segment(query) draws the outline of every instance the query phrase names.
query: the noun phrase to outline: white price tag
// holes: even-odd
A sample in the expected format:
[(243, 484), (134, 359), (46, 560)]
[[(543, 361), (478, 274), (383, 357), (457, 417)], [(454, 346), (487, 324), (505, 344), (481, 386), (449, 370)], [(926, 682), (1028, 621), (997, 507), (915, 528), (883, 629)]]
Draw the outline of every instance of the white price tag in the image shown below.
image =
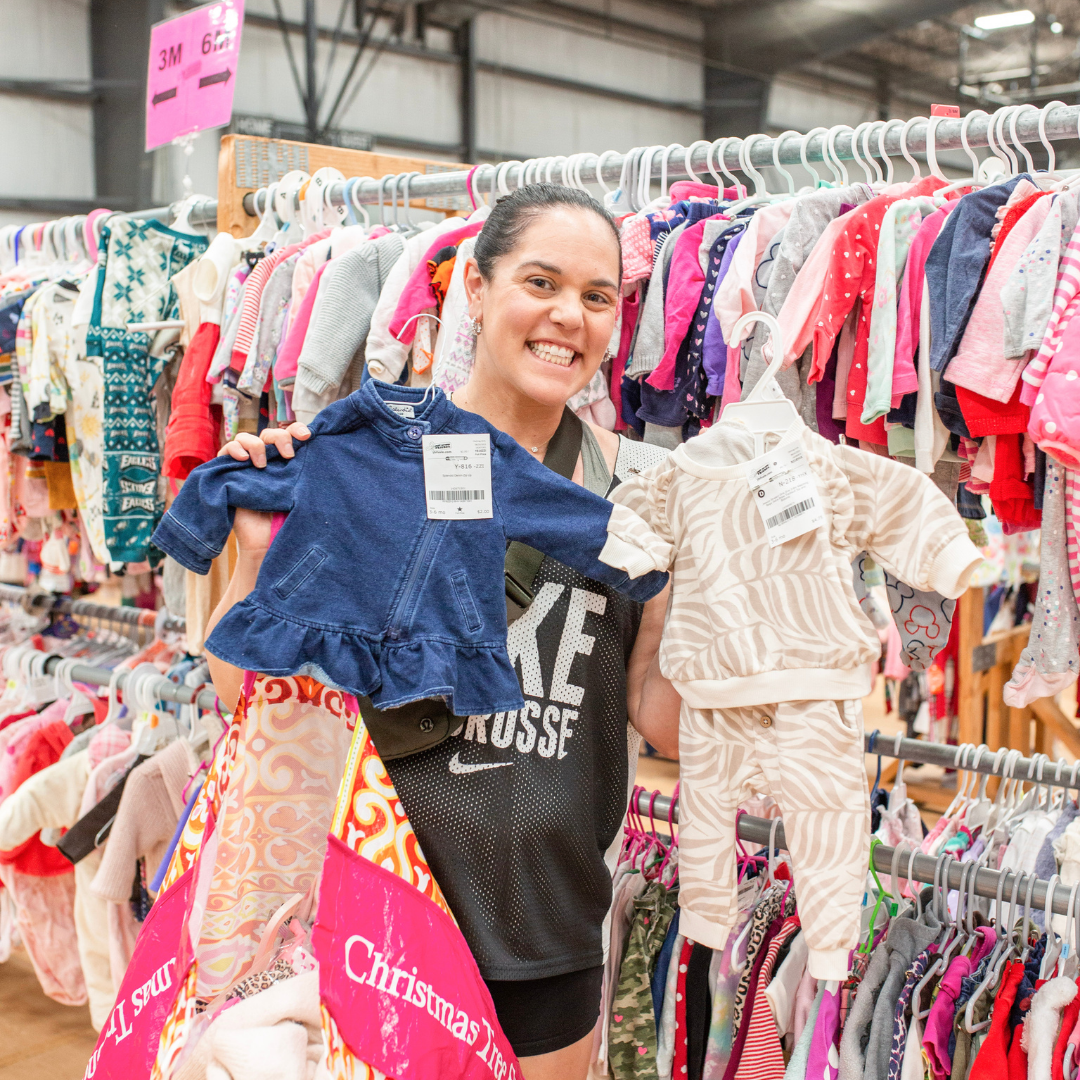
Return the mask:
[(770, 547), (776, 547), (825, 524), (825, 516), (819, 500), (814, 479), (807, 463), (802, 444), (797, 442), (776, 449), (749, 462), (746, 467), (746, 475), (754, 496), (755, 503), (764, 523)]
[(492, 518), (490, 435), (459, 434), (455, 435), (423, 435), (424, 479), (428, 518), (458, 520)]

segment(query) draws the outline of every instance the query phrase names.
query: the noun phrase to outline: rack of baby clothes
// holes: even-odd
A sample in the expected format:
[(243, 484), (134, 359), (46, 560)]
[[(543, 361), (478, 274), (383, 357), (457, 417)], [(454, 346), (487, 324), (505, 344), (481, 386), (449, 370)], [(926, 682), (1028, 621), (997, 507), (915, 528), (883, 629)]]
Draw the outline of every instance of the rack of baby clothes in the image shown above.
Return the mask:
[[(984, 752), (986, 747), (938, 745), (887, 740), (882, 752), (949, 761), (967, 770), (950, 811), (928, 832), (914, 813), (915, 837), (894, 826), (905, 818), (902, 776), (872, 842), (863, 904), (861, 941), (850, 957), (847, 980), (827, 981), (810, 977), (798, 903), (798, 875), (784, 854), (785, 834), (771, 799), (750, 804), (740, 813), (738, 870), (739, 921), (723, 950), (712, 950), (680, 933), (677, 862), (678, 798), (635, 788), (615, 875), (601, 1022), (595, 1037), (592, 1076), (721, 1078), (888, 1077), (984, 1077), (1008, 1075), (1075, 1076), (1080, 1032), (1077, 986), (1080, 928), (1077, 805), (1065, 789), (1076, 786), (1077, 765)], [(1004, 778), (993, 800), (985, 794), (988, 775)]]
[[(0, 699), (0, 959), (6, 960), (14, 944), (23, 943), (45, 994), (64, 1005), (89, 1004), (92, 1023), (99, 1029), (107, 1019), (176, 838), (204, 778), (211, 747), (225, 728), (204, 662), (187, 656), (175, 624), (141, 647), (132, 638), (144, 613), (117, 612), (108, 620), (98, 606), (61, 601), (53, 605), (8, 603), (0, 607), (0, 660), (7, 683)], [(82, 626), (75, 620), (111, 625)]]
[[(1062, 380), (1057, 400), (1070, 400), (1068, 324), (1076, 308), (1076, 175), (1057, 170), (1053, 140), (1077, 136), (1077, 108), (1053, 103), (970, 113), (963, 120), (934, 117), (716, 141), (478, 166), (469, 171), (329, 182), (318, 191), (298, 173), (244, 197), (270, 252), (255, 270), (239, 264), (231, 275), (216, 346), (189, 372), (199, 388), (204, 454), (214, 445), (212, 402), (221, 397), (225, 435), (297, 418), (306, 421), (365, 377), (455, 391), (468, 379), (477, 340), (464, 303), (463, 270), (493, 199), (524, 183), (542, 180), (602, 188), (620, 230), (624, 268), (622, 307), (603, 366), (569, 405), (594, 422), (670, 447), (713, 423), (723, 406), (751, 394), (766, 367), (765, 328), (735, 324), (751, 311), (775, 314), (786, 342), (778, 383), (810, 430), (903, 461), (932, 476), (967, 521), (972, 537), (993, 556), (996, 541), (981, 525), (992, 510), (1006, 538), (1044, 527), (1046, 579), (1032, 634), (1038, 643), (1020, 662), (1011, 694), (1017, 707), (1075, 681), (1079, 618), (1066, 549), (1074, 540), (1067, 504), (1069, 453), (1041, 380)], [(411, 221), (410, 198), (465, 190), (473, 213), (433, 224)], [(970, 178), (946, 178), (938, 154), (962, 146), (971, 158)], [(946, 739), (956, 711), (941, 693), (933, 736)], [(1025, 143), (1039, 141), (1048, 168), (1038, 171)], [(811, 183), (799, 189), (785, 164), (802, 164)], [(784, 191), (768, 191), (761, 167), (771, 166)], [(894, 181), (901, 156), (913, 178)], [(831, 177), (823, 180), (810, 163), (824, 160)], [(752, 195), (734, 174), (737, 168), (754, 184)], [(993, 152), (981, 163), (972, 147), (981, 145)], [(195, 415), (174, 409), (177, 426)], [(360, 218), (377, 201), (378, 217)]]
[[(11, 491), (0, 491), (0, 534), (21, 547), (50, 542), (48, 568), (67, 559), (76, 533), (80, 580), (97, 581), (107, 567), (143, 568), (161, 558), (148, 539), (177, 485), (235, 433), (312, 417), (366, 377), (456, 390), (470, 372), (477, 340), (464, 303), (463, 269), (493, 200), (519, 184), (541, 180), (602, 189), (619, 226), (625, 267), (622, 307), (604, 365), (570, 404), (579, 416), (669, 446), (711, 422), (720, 406), (752, 391), (764, 366), (762, 328), (730, 341), (738, 317), (753, 309), (777, 314), (788, 342), (779, 382), (811, 429), (898, 457), (935, 476), (979, 533), (986, 494), (1007, 531), (1038, 525), (1048, 489), (1051, 537), (1066, 537), (1064, 457), (1052, 446), (1050, 462), (1036, 444), (1054, 443), (1034, 401), (1010, 402), (1023, 384), (1033, 389), (1061, 340), (1068, 307), (1075, 192), (1054, 170), (1053, 140), (1076, 137), (1078, 108), (1053, 102), (949, 119), (933, 117), (747, 138), (502, 163), (439, 173), (346, 178), (334, 169), (295, 170), (257, 191), (237, 192), (238, 170), (222, 170), (218, 201), (197, 196), (170, 210), (90, 216), (0, 232), (0, 348), (20, 377), (0, 386), (0, 411), (10, 397)], [(1063, 619), (1055, 619), (1023, 666), (1025, 696), (1076, 676)], [(229, 574), (227, 556), (200, 591), (187, 581), (187, 616), (193, 648)], [(994, 152), (957, 191), (937, 164), (942, 149), (985, 145)], [(997, 334), (1012, 359), (995, 361), (1004, 382), (980, 390), (972, 350)], [(252, 236), (205, 235), (218, 208), (240, 202), (252, 212)], [(417, 200), (466, 193), (474, 208), (467, 216), (415, 221)], [(858, 288), (825, 289), (826, 278), (844, 274), (842, 250), (859, 261)], [(1040, 140), (1051, 169), (1037, 174), (1024, 143)], [(769, 194), (760, 169), (768, 165), (788, 190)], [(892, 183), (898, 153), (915, 174), (910, 182)], [(785, 166), (798, 163), (813, 183), (799, 190)], [(1007, 314), (995, 299), (998, 277), (1013, 307)], [(885, 236), (893, 259), (878, 260), (878, 235)], [(852, 183), (846, 162), (853, 159), (865, 178)], [(166, 560), (166, 586), (184, 575)], [(821, 180), (811, 164), (824, 161), (833, 179)], [(986, 267), (996, 274), (989, 290), (979, 282)], [(755, 188), (750, 196), (733, 171), (739, 169)], [(1041, 362), (1024, 369), (1037, 344)]]

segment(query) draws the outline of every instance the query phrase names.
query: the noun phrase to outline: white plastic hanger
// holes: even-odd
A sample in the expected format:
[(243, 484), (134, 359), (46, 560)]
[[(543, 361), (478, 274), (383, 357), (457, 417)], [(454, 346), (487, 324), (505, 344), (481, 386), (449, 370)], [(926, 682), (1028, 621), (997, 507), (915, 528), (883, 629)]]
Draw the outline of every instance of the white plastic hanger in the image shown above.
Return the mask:
[[(698, 146), (703, 146), (707, 149), (712, 145), (709, 140), (701, 139), (693, 141), (689, 146), (684, 149), (683, 161), (685, 169), (692, 181), (701, 184), (708, 183), (700, 178), (694, 170), (692, 166), (692, 157), (695, 150)], [(722, 194), (722, 185), (718, 186), (718, 194)]]
[(846, 166), (840, 158), (836, 148), (836, 139), (841, 132), (854, 132), (848, 125), (839, 124), (831, 128), (826, 136), (826, 145), (831, 159), (830, 168), (836, 167), (834, 171), (839, 171), (838, 180), (844, 187), (849, 186), (850, 181)]
[[(242, 243), (247, 250), (256, 250), (273, 239), (281, 226), (276, 214), (275, 205), (277, 191), (279, 186), (278, 182), (274, 181), (260, 192), (256, 192), (254, 198), (254, 208), (259, 218), (259, 223), (254, 233), (250, 236), (243, 239)], [(262, 194), (262, 207), (260, 211), (259, 198)]]
[(322, 167), (315, 172), (308, 183), (301, 212), (305, 235), (310, 235), (326, 228), (344, 224), (348, 214), (347, 206), (343, 205), (339, 207), (329, 203), (328, 197), (331, 184), (345, 182), (345, 175), (339, 170), (332, 167)]
[(863, 172), (868, 186), (872, 186), (874, 181), (874, 175), (868, 163), (862, 156), (863, 151), (860, 145), (860, 140), (877, 121), (865, 121), (856, 126), (851, 135), (851, 146), (852, 156)]
[(713, 153), (715, 153), (719, 170), (731, 183), (736, 192), (741, 192), (745, 195), (745, 187), (728, 168), (725, 161), (725, 155), (728, 144), (733, 141), (742, 142), (736, 136), (719, 138), (711, 144), (706, 156), (706, 165), (708, 170), (717, 182), (718, 190), (722, 193), (726, 186), (722, 177), (717, 173), (712, 164)]
[(686, 150), (680, 143), (671, 143), (664, 149), (661, 159), (661, 178), (660, 176), (661, 198), (669, 198), (669, 187), (668, 172), (670, 156), (675, 150)]
[(880, 122), (882, 131), (888, 126), (888, 122), (874, 121), (867, 123), (862, 137), (861, 148), (866, 160), (872, 168), (877, 179), (870, 184), (872, 189), (879, 190), (885, 186), (884, 175), (871, 147), (871, 134)]
[(299, 232), (299, 223), (297, 219), (297, 196), (304, 183), (310, 178), (307, 172), (300, 170), (293, 170), (283, 176), (278, 184), (273, 203), (273, 207), (280, 225), (273, 238), (273, 242), (280, 246), (288, 236), (290, 240)]
[(763, 322), (771, 333), (772, 357), (766, 370), (750, 394), (742, 401), (729, 403), (721, 413), (721, 422), (735, 422), (746, 426), (755, 436), (755, 444), (759, 441), (758, 436), (785, 432), (800, 417), (794, 405), (783, 393), (776, 381), (776, 376), (782, 366), (784, 357), (784, 345), (781, 327), (774, 315), (755, 310), (743, 315), (734, 326), (731, 337), (732, 342), (741, 342), (748, 327), (757, 322)]
[(790, 195), (796, 195), (795, 182), (793, 176), (780, 164), (779, 157), (782, 141), (789, 136), (794, 136), (802, 140), (801, 132), (789, 129), (776, 136), (773, 142), (772, 155), (774, 168), (784, 177)]
[[(823, 127), (814, 127), (802, 137), (800, 149), (800, 158), (802, 166), (814, 179), (814, 189), (820, 188), (825, 183), (816, 170), (809, 163), (807, 157), (807, 148), (809, 140), (818, 135), (827, 135), (828, 128)], [(822, 161), (826, 158), (823, 140), (822, 151)]]
[(936, 115), (930, 117), (927, 122), (925, 154), (930, 175), (938, 179), (948, 180), (938, 164), (936, 150), (936, 128), (945, 117)]
[(169, 227), (175, 232), (201, 236), (205, 235), (206, 229), (197, 229), (191, 224), (190, 217), (194, 207), (205, 197), (193, 194), (186, 197), (179, 204), (176, 216)]
[(901, 153), (913, 170), (912, 182), (918, 182), (921, 178), (921, 167), (918, 161), (912, 156), (907, 147), (907, 141), (908, 133), (915, 124), (924, 121), (929, 123), (929, 118), (922, 116), (913, 116), (905, 122), (900, 135)]

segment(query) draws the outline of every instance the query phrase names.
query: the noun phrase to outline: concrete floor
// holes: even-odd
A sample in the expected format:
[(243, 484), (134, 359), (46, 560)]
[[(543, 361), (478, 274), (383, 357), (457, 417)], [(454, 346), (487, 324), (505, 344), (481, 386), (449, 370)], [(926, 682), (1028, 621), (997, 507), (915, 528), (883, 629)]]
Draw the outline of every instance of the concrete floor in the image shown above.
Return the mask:
[(58, 1004), (43, 994), (28, 957), (22, 949), (16, 949), (6, 964), (0, 965), (0, 1080), (82, 1080), (88, 1059), (97, 1042), (97, 1035), (91, 1025), (87, 1006), (71, 1007)]

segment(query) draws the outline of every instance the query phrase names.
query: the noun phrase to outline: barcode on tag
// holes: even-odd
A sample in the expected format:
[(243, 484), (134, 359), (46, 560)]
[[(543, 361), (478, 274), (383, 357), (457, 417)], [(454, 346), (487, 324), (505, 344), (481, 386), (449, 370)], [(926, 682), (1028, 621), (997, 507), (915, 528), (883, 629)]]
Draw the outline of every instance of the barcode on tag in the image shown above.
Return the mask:
[(485, 490), (471, 490), (462, 489), (458, 490), (429, 490), (429, 498), (434, 501), (459, 502), (478, 500), (483, 500), (487, 497)]
[(766, 526), (771, 528), (813, 508), (815, 505), (815, 500), (811, 499), (807, 499), (785, 509), (779, 513), (766, 519)]
[(769, 546), (774, 547), (799, 537), (825, 524), (825, 516), (818, 496), (815, 481), (802, 446), (799, 440), (780, 444), (775, 450), (747, 462), (746, 474), (754, 502), (764, 525)]
[(491, 483), (491, 449), (489, 433), (424, 435), (422, 441), (427, 518), (444, 520), (466, 520), (489, 519), (494, 516)]

